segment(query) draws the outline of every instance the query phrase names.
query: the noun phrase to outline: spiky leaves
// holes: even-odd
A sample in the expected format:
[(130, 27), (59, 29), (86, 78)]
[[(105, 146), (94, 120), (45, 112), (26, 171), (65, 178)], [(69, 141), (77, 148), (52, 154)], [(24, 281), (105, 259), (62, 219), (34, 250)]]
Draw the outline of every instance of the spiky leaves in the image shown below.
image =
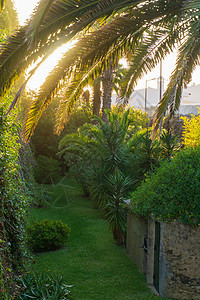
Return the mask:
[(179, 40), (178, 30), (172, 29), (166, 27), (161, 29), (151, 28), (145, 34), (145, 35), (139, 43), (133, 54), (131, 58), (131, 62), (129, 63), (129, 67), (124, 77), (121, 82), (121, 97), (125, 103), (127, 102), (139, 79), (141, 79), (145, 74), (153, 69), (165, 56), (171, 52), (175, 45)]
[[(82, 91), (83, 87), (90, 82), (104, 70), (105, 70), (110, 63), (114, 65), (117, 58), (126, 51), (133, 50), (133, 62), (124, 82), (123, 94), (128, 98), (132, 90), (138, 79), (142, 77), (146, 72), (154, 68), (157, 63), (172, 50), (174, 46), (180, 39), (181, 34), (185, 27), (184, 23), (180, 26), (179, 22), (181, 18), (180, 8), (172, 2), (161, 1), (147, 2), (140, 1), (141, 5), (130, 9), (128, 14), (123, 14), (112, 19), (107, 23), (80, 40), (73, 49), (68, 52), (49, 77), (41, 89), (38, 98), (31, 108), (26, 129), (26, 137), (29, 138), (32, 133), (43, 110), (50, 102), (55, 93), (59, 91), (62, 86), (66, 86), (57, 114), (57, 121), (56, 130), (58, 133), (62, 129), (75, 102)], [(180, 6), (185, 1), (178, 1)]]
[(57, 66), (49, 76), (44, 84), (41, 88), (38, 98), (31, 108), (26, 128), (26, 138), (28, 139), (32, 133), (43, 110), (50, 102), (52, 98), (62, 85), (67, 85), (64, 95), (57, 113), (57, 118), (58, 122), (57, 131), (61, 130), (74, 103), (81, 92), (85, 84), (89, 82), (97, 76), (111, 64), (114, 65), (118, 57), (127, 49), (135, 48), (138, 40), (149, 26), (149, 23), (152, 23), (155, 17), (153, 14), (154, 10), (153, 5), (149, 11), (146, 4), (139, 9), (132, 9), (131, 13), (117, 17), (111, 21), (90, 34), (84, 37), (70, 50), (66, 54), (61, 60)]
[(200, 27), (199, 20), (193, 19), (190, 24), (186, 33), (184, 37), (184, 41), (180, 46), (178, 50), (178, 55), (175, 69), (171, 77), (167, 88), (159, 104), (155, 114), (154, 120), (154, 124), (155, 128), (152, 136), (154, 137), (155, 131), (158, 127), (160, 122), (161, 122), (163, 117), (168, 109), (171, 117), (175, 113), (179, 107), (182, 93), (182, 88), (188, 84), (191, 80), (192, 73), (196, 66), (199, 65), (200, 57)]
[[(79, 129), (79, 133), (74, 140), (72, 135), (63, 138), (60, 144), (64, 149), (64, 152), (70, 151), (78, 147), (81, 152), (77, 153), (81, 156), (88, 171), (86, 177), (90, 189), (91, 195), (94, 201), (98, 201), (98, 206), (102, 208), (105, 216), (113, 233), (115, 239), (120, 243), (124, 243), (124, 236), (126, 220), (126, 211), (123, 206), (123, 202), (134, 184), (133, 179), (128, 176), (129, 168), (129, 155), (127, 141), (126, 141), (129, 124), (128, 117), (129, 111), (126, 111), (121, 118), (115, 113), (107, 112), (108, 116), (108, 124), (105, 124), (101, 119), (97, 118), (99, 125), (88, 124)], [(79, 178), (82, 174), (79, 170)], [(90, 166), (89, 171), (88, 166)]]
[(115, 10), (128, 5), (135, 5), (135, 1), (103, 0), (89, 0), (85, 1), (73, 0), (60, 0), (56, 1), (46, 0), (41, 0), (37, 9), (30, 20), (27, 25), (22, 28), (9, 39), (2, 47), (0, 57), (0, 74), (4, 74), (0, 80), (0, 97), (2, 97), (12, 84), (27, 68), (30, 64), (37, 60), (37, 58), (46, 55), (46, 51), (50, 49), (53, 50), (60, 45), (67, 42), (93, 22), (102, 17), (110, 16)]
[[(83, 1), (73, 0), (65, 0), (51, 1), (41, 0), (38, 9), (27, 26), (22, 29), (7, 42), (0, 57), (0, 80), (0, 88), (1, 96), (5, 93), (15, 79), (35, 60), (40, 56), (49, 54), (56, 47), (83, 33), (83, 30), (88, 28), (96, 22), (100, 28), (88, 35), (80, 41), (80, 47), (76, 48), (73, 54), (71, 50), (71, 59), (67, 58), (63, 60), (63, 67), (61, 63), (48, 80), (53, 83), (50, 90), (47, 84), (42, 87), (37, 102), (32, 105), (27, 131), (27, 138), (32, 133), (36, 123), (42, 112), (62, 84), (68, 82), (59, 111), (58, 118), (62, 125), (67, 117), (63, 111), (70, 111), (84, 84), (101, 72), (110, 61), (115, 62), (116, 57), (122, 54), (125, 48), (133, 51), (134, 61), (127, 76), (128, 88), (124, 87), (124, 94), (129, 95), (136, 81), (144, 74), (151, 69), (179, 43), (179, 53), (177, 63), (177, 70), (172, 74), (171, 81), (156, 113), (155, 124), (157, 126), (168, 106), (170, 106), (171, 113), (176, 110), (180, 102), (181, 89), (185, 83), (189, 82), (194, 67), (198, 64), (199, 8), (199, 1), (177, 0), (173, 1), (167, 0), (141, 1), (121, 0), (87, 0)], [(120, 25), (122, 18), (125, 23)], [(192, 41), (194, 35), (196, 40)], [(129, 20), (124, 20), (128, 16)], [(105, 30), (105, 34), (101, 30)]]

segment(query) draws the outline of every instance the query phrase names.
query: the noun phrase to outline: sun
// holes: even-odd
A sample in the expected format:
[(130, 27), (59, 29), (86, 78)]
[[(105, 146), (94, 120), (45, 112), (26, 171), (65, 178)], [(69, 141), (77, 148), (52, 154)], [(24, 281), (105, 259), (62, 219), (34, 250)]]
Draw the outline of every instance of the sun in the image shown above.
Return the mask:
[[(41, 65), (35, 75), (32, 77), (27, 86), (30, 89), (34, 90), (38, 90), (41, 85), (45, 80), (49, 72), (53, 69), (60, 58), (62, 57), (63, 53), (67, 51), (73, 44), (68, 43), (67, 45), (64, 45), (57, 49), (46, 61), (46, 62)], [(35, 8), (40, 1), (41, 0), (12, 0), (18, 13), (18, 17), (19, 19), (20, 25), (24, 25), (27, 19), (29, 19)], [(163, 75), (166, 85), (169, 81), (169, 77), (175, 66), (175, 61), (176, 55), (173, 53), (163, 61)], [(153, 70), (145, 75), (138, 83), (136, 88), (144, 88), (146, 78), (148, 80), (154, 77), (159, 77), (159, 66)], [(200, 68), (198, 66), (193, 73), (192, 82), (199, 84), (199, 73)], [(155, 83), (151, 82), (150, 85), (155, 85)], [(122, 63), (124, 64), (126, 63), (123, 59)]]
[[(42, 66), (39, 67), (35, 73), (28, 82), (27, 84), (27, 88), (34, 91), (37, 91), (43, 83), (50, 72), (53, 70), (57, 63), (63, 55), (68, 50), (77, 42), (75, 41), (74, 41), (63, 45), (56, 50), (55, 50), (53, 54), (47, 58), (45, 62), (40, 65)], [(34, 67), (32, 66), (31, 66), (28, 71), (32, 68)]]
[[(46, 60), (38, 69), (34, 75), (32, 76), (27, 85), (27, 88), (32, 90), (37, 91), (45, 80), (48, 75), (53, 69), (59, 60), (65, 52), (73, 46), (75, 42), (71, 42), (63, 45), (60, 47), (48, 58)], [(37, 5), (39, 1), (40, 0), (14, 0), (13, 2), (18, 14), (19, 21), (20, 25), (24, 25), (31, 15)], [(28, 70), (29, 71), (33, 68), (33, 64)]]

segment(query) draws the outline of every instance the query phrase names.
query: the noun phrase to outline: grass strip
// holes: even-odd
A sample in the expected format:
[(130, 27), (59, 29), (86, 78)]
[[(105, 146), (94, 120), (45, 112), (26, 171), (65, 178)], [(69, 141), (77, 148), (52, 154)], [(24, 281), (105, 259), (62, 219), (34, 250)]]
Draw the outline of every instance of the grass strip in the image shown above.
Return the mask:
[(142, 300), (151, 300), (158, 299), (146, 285), (145, 276), (139, 272), (135, 264), (128, 256), (125, 249), (115, 245), (111, 232), (109, 232), (107, 223), (102, 217), (100, 211), (93, 208), (92, 202), (88, 199), (83, 197), (83, 193), (79, 186), (71, 178), (67, 178), (58, 185), (46, 187), (51, 191), (51, 198), (46, 208), (35, 208), (31, 209), (31, 218), (38, 220), (46, 219), (59, 220), (67, 224), (72, 230), (69, 237), (68, 243), (66, 248), (56, 251), (37, 254), (36, 263), (33, 268), (40, 272), (48, 272), (61, 275), (65, 277), (67, 284), (73, 285), (73, 298), (78, 300), (83, 299), (87, 300), (92, 299), (109, 299), (123, 300), (127, 299)]

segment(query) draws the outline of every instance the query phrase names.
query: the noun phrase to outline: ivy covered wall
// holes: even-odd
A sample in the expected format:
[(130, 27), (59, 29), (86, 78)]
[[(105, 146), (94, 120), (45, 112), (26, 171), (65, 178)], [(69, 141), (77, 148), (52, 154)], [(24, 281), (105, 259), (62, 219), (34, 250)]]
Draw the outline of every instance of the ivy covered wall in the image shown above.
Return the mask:
[(26, 186), (23, 177), (19, 160), (19, 150), (21, 146), (19, 141), (20, 123), (17, 117), (17, 112), (14, 113), (6, 118), (4, 118), (5, 112), (11, 100), (8, 96), (4, 101), (4, 104), (0, 104), (0, 273), (0, 299), (12, 299), (11, 296), (15, 289), (15, 279), (19, 276), (23, 269), (26, 261), (26, 254), (24, 230), (24, 218), (27, 208), (29, 205), (29, 200), (26, 191)]

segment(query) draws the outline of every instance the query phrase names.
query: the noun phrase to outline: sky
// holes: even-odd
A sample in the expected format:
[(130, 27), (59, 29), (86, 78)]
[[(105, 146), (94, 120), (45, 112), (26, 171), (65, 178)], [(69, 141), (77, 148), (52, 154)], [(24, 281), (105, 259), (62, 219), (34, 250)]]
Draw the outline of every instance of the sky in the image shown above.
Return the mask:
[(13, 0), (13, 2), (18, 13), (19, 21), (20, 21), (20, 25), (23, 25), (25, 22), (27, 18), (29, 18), (32, 12), (39, 1), (40, 0)]
[[(39, 88), (39, 87), (44, 81), (49, 72), (51, 71), (56, 63), (65, 51), (67, 50), (68, 46), (65, 45), (59, 49), (50, 57), (48, 59), (40, 68), (28, 83), (28, 88), (35, 90)], [(35, 7), (40, 0), (13, 0), (16, 9), (18, 14), (20, 25), (23, 25), (30, 16)], [(170, 75), (173, 70), (175, 66), (176, 55), (172, 53), (163, 61), (162, 66), (164, 81), (165, 87), (166, 87), (169, 80)], [(157, 80), (152, 78), (158, 78), (160, 74), (160, 66), (157, 67), (140, 80), (136, 88), (145, 88), (145, 81), (148, 80), (147, 83), (148, 87), (152, 87), (157, 88)], [(199, 67), (193, 72), (192, 83), (196, 84), (200, 83), (200, 69)]]
[[(60, 59), (62, 55), (68, 48), (68, 46), (64, 45), (58, 49), (40, 66), (36, 72), (29, 81), (27, 85), (28, 88), (32, 90), (38, 90), (41, 85), (44, 81), (48, 74), (53, 68), (58, 60)], [(35, 7), (39, 1), (40, 0), (13, 0), (13, 2), (17, 11), (20, 24), (20, 25), (24, 25), (27, 19), (29, 19)]]

